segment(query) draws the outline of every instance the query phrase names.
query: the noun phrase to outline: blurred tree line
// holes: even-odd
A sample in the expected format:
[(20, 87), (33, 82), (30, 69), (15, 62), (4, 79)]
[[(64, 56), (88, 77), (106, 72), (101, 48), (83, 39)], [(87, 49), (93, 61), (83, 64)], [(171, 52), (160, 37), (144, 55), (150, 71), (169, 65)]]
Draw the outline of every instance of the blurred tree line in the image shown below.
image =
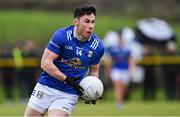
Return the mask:
[(136, 17), (140, 16), (149, 17), (151, 16), (164, 18), (170, 20), (176, 21), (180, 21), (180, 15), (178, 11), (180, 11), (180, 0), (0, 0), (0, 8), (3, 9), (34, 9), (53, 10), (72, 10), (76, 5), (83, 4), (93, 4), (97, 7), (98, 11), (99, 12), (104, 13), (119, 14), (123, 16), (132, 16)]

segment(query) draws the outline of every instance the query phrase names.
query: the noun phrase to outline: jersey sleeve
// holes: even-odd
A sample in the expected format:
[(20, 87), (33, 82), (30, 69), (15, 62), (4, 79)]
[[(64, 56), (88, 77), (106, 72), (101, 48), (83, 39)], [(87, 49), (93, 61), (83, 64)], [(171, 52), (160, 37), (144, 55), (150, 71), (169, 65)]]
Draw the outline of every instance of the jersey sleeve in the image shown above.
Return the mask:
[(48, 49), (54, 53), (58, 55), (61, 53), (63, 44), (63, 36), (61, 31), (56, 31), (52, 36), (47, 46)]
[(101, 59), (104, 54), (104, 47), (102, 43), (100, 47), (100, 48), (97, 53), (97, 57), (93, 60), (92, 64), (95, 65), (99, 64)]
[(104, 57), (111, 57), (111, 47), (107, 47), (109, 48), (106, 48), (104, 53)]

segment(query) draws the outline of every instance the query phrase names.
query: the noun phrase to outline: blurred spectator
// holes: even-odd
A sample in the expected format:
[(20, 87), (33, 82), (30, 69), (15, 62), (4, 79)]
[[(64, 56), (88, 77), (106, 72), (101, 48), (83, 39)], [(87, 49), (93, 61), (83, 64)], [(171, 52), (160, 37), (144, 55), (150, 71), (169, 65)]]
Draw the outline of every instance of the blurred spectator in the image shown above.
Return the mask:
[(13, 49), (13, 57), (15, 65), (15, 70), (16, 74), (15, 75), (16, 83), (19, 95), (20, 100), (23, 102), (25, 99), (24, 99), (26, 95), (25, 94), (26, 90), (25, 92), (26, 88), (25, 89), (26, 85), (26, 84), (24, 80), (26, 80), (22, 77), (23, 67), (24, 62), (23, 59), (22, 52), (22, 48), (24, 44), (23, 41), (18, 41)]
[[(23, 76), (20, 76), (24, 79), (24, 83), (26, 86), (26, 90), (27, 94), (26, 96), (30, 97), (31, 94), (34, 87), (36, 83), (38, 71), (38, 66), (33, 64), (31, 64), (27, 66), (26, 65), (23, 67), (23, 71), (21, 75)], [(26, 58), (31, 59), (30, 62), (33, 62), (33, 59), (38, 58), (38, 50), (36, 48), (35, 43), (31, 40), (26, 40), (24, 46), (22, 50), (23, 58), (26, 59)]]
[[(135, 32), (136, 32), (136, 40), (143, 44), (144, 46), (144, 56), (150, 56), (159, 55), (163, 49), (165, 44), (169, 41), (173, 41), (175, 40), (173, 31), (170, 25), (165, 21), (161, 19), (155, 18), (146, 18), (148, 19), (143, 19), (138, 22), (137, 25)], [(157, 84), (157, 79), (156, 75), (157, 73), (156, 68), (160, 66), (156, 65), (154, 59), (151, 59), (151, 63), (149, 64), (145, 64), (143, 65), (145, 72), (145, 77), (143, 85), (144, 95), (144, 100), (154, 100), (156, 97), (156, 93), (157, 87), (156, 82)]]
[[(31, 40), (26, 40), (24, 41), (18, 42), (16, 47), (15, 47), (13, 52), (15, 64), (16, 66), (16, 73), (17, 85), (19, 94), (20, 102), (25, 102), (28, 97), (30, 96), (34, 86), (35, 86), (36, 80), (36, 76), (38, 71), (37, 70), (37, 66), (32, 64), (31, 63), (33, 61), (33, 57), (38, 57), (38, 54), (35, 48), (35, 45), (33, 41)], [(26, 58), (29, 59), (30, 63), (28, 61), (28, 63), (24, 61)]]
[[(6, 64), (3, 64), (3, 66), (1, 66), (2, 83), (3, 87), (3, 92), (5, 97), (5, 101), (8, 102), (9, 102), (13, 101), (14, 89), (13, 91), (14, 87), (14, 70), (13, 65), (6, 66), (8, 65), (4, 62)], [(1, 51), (0, 58), (0, 59), (7, 60), (12, 58), (12, 45), (10, 43), (6, 43), (4, 47), (3, 46)]]
[[(165, 64), (162, 66), (164, 78), (165, 78), (165, 87), (166, 99), (169, 100), (174, 100), (176, 97), (176, 88), (177, 86), (176, 81), (179, 70), (179, 68), (178, 70), (179, 65), (175, 63), (174, 64), (170, 63), (169, 64)], [(171, 41), (167, 42), (166, 46), (166, 50), (165, 53), (162, 54), (165, 56), (175, 56), (179, 53), (177, 53), (176, 45), (174, 41)]]
[[(155, 100), (157, 95), (157, 79), (156, 75), (155, 68), (156, 65), (154, 65), (155, 61), (154, 60), (154, 64), (152, 60), (152, 64), (144, 64), (143, 66), (144, 70), (144, 74), (143, 89), (143, 98), (145, 101), (150, 100)], [(144, 44), (144, 56), (149, 56), (154, 55), (154, 53), (151, 46), (149, 44), (145, 45), (147, 44)]]
[(123, 106), (124, 98), (126, 94), (129, 82), (130, 82), (130, 77), (129, 72), (135, 65), (135, 63), (134, 58), (133, 60), (129, 47), (128, 49), (124, 43), (124, 39), (122, 37), (121, 31), (118, 35), (118, 39), (116, 44), (107, 48), (107, 50), (105, 54), (106, 60), (105, 62), (106, 66), (105, 70), (106, 69), (105, 73), (107, 74), (106, 77), (108, 76), (111, 78), (113, 86), (115, 98), (116, 100), (117, 108), (121, 109)]

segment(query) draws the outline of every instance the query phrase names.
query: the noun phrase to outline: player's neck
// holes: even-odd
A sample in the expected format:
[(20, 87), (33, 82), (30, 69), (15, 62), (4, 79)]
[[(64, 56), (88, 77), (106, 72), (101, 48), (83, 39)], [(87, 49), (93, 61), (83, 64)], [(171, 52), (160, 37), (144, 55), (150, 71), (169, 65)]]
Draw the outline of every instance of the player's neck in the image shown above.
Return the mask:
[(84, 38), (83, 37), (79, 32), (78, 34), (78, 30), (75, 26), (74, 31), (74, 35), (77, 39), (77, 40), (81, 42), (84, 42), (88, 39)]

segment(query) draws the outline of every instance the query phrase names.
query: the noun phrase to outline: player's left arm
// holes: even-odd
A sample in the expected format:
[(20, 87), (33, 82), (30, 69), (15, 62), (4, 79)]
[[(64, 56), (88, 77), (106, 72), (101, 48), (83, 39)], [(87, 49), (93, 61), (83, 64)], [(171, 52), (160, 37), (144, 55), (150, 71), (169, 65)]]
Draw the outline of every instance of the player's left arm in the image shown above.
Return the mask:
[(99, 78), (99, 64), (95, 65), (91, 65), (89, 68), (88, 76), (89, 75), (90, 76), (94, 76), (98, 78)]
[(95, 53), (96, 56), (89, 67), (89, 71), (87, 75), (91, 76), (95, 76), (95, 77), (99, 78), (99, 71), (100, 61), (104, 53), (104, 47), (102, 43), (98, 43), (97, 46), (96, 50), (95, 48), (96, 54)]

